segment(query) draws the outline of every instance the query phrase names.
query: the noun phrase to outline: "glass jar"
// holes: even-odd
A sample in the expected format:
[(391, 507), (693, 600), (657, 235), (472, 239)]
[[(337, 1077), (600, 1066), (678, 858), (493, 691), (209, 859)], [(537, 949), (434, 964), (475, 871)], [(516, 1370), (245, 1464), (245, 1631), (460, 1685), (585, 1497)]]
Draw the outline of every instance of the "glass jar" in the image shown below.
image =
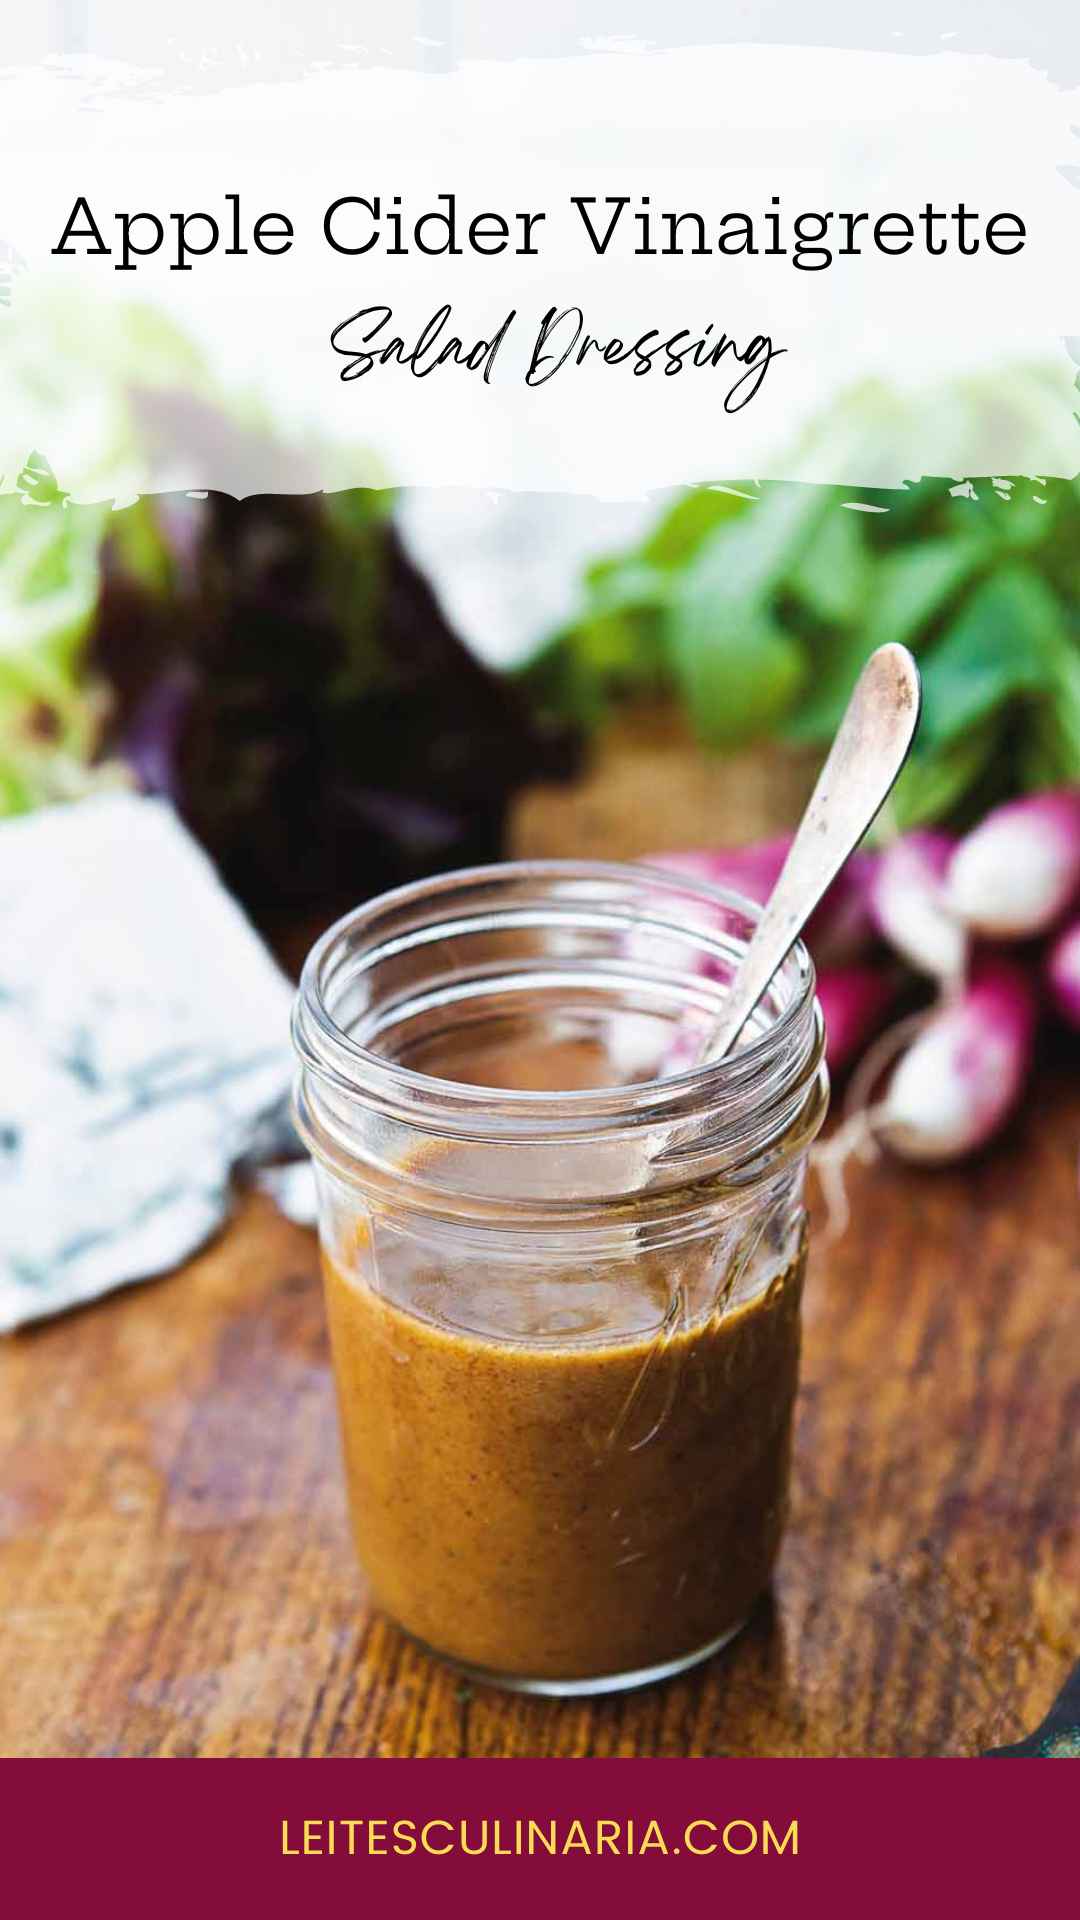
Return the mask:
[(806, 949), (793, 949), (736, 1052), (721, 1064), (696, 1064), (758, 911), (749, 902), (656, 869), (595, 863), (527, 862), (454, 873), (384, 895), (338, 922), (308, 956), (296, 1004), (297, 1120), (316, 1162), (326, 1298), (357, 1554), (378, 1604), (418, 1640), (481, 1678), (534, 1691), (566, 1694), (613, 1689), (675, 1673), (714, 1651), (736, 1632), (769, 1578), (785, 1517), (805, 1246), (805, 1157), (828, 1104), (822, 1024)]

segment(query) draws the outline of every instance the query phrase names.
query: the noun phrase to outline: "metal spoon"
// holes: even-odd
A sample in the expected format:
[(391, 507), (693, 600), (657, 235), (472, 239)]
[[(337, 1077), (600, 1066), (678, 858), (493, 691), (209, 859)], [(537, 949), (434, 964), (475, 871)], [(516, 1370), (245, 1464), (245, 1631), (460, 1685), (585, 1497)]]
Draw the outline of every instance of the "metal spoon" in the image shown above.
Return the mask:
[(701, 1065), (722, 1060), (732, 1047), (820, 900), (875, 818), (903, 767), (917, 728), (921, 707), (921, 681), (915, 660), (902, 644), (886, 644), (873, 653), (862, 670), (783, 867), (733, 979), (721, 1015), (702, 1052)]

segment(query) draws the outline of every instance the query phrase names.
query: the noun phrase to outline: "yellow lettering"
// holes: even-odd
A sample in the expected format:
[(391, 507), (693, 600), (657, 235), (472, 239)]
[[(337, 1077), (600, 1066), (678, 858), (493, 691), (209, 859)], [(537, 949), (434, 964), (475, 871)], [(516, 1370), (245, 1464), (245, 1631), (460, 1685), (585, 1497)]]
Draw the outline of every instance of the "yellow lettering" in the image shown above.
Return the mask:
[[(757, 1829), (748, 1820), (733, 1820), (724, 1827), (722, 1838), (725, 1850), (736, 1855), (744, 1855), (756, 1849), (758, 1842)], [(730, 1837), (736, 1829), (741, 1829), (749, 1834), (748, 1843), (740, 1846)]]
[(698, 1847), (690, 1837), (699, 1829), (704, 1829), (713, 1834), (717, 1833), (715, 1823), (707, 1819), (697, 1819), (688, 1825), (684, 1833), (684, 1842), (689, 1852), (700, 1855), (709, 1855), (717, 1849), (715, 1839), (705, 1845)]
[(781, 1854), (785, 1852), (790, 1842), (790, 1849), (793, 1854), (798, 1854), (798, 1820), (792, 1820), (782, 1840), (778, 1840), (770, 1821), (766, 1820), (763, 1824), (763, 1852), (770, 1852), (770, 1842), (772, 1849)]

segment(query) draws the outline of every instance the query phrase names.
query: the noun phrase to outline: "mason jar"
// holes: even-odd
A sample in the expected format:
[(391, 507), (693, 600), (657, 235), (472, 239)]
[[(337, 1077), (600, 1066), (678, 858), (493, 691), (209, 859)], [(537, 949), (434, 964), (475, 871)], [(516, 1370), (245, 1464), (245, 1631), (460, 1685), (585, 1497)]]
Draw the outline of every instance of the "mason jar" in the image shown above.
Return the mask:
[(751, 902), (657, 869), (585, 862), (525, 862), (452, 873), (388, 893), (343, 918), (316, 945), (304, 968), (295, 1011), (298, 1121), (317, 1168), (321, 1251), (352, 1524), (360, 1563), (375, 1602), (422, 1644), (486, 1681), (544, 1693), (602, 1692), (670, 1675), (708, 1656), (736, 1633), (770, 1578), (785, 1518), (806, 1242), (803, 1171), (829, 1097), (812, 963), (801, 944), (790, 953), (734, 1053), (719, 1064), (701, 1064), (727, 985), (758, 917)]

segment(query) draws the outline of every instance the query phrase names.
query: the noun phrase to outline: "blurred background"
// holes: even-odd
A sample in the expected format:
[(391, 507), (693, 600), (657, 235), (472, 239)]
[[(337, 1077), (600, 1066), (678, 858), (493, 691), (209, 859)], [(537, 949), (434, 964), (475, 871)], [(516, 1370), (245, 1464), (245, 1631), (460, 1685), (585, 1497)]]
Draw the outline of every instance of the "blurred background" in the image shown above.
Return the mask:
[[(1080, 780), (1080, 488), (1071, 482), (1022, 477), (926, 478), (888, 493), (739, 480), (623, 504), (565, 496), (374, 488), (305, 495), (148, 495), (123, 506), (75, 504), (54, 478), (46, 446), (29, 447), (13, 489), (0, 499), (0, 811), (7, 817), (113, 786), (166, 796), (208, 852), (230, 888), (270, 937), (315, 924), (370, 892), (429, 871), (502, 855), (606, 852), (618, 857), (751, 840), (792, 824), (865, 654), (887, 639), (906, 642), (921, 658), (927, 703), (917, 752), (896, 794), (888, 829), (967, 826), (1003, 799)], [(202, 354), (158, 312), (110, 308), (91, 344), (65, 353), (67, 315), (40, 316), (7, 376), (82, 452), (78, 496), (180, 427), (204, 442), (258, 444), (269, 473), (293, 471), (299, 454), (266, 410), (223, 396)], [(866, 381), (799, 435), (902, 442), (920, 402)], [(1037, 366), (1013, 366), (993, 384), (1009, 396), (1020, 451), (1059, 403), (1056, 379)], [(979, 380), (951, 385), (952, 407), (978, 409)], [(382, 450), (357, 448), (357, 466), (378, 473)], [(92, 353), (96, 377), (90, 392), (80, 370)]]

